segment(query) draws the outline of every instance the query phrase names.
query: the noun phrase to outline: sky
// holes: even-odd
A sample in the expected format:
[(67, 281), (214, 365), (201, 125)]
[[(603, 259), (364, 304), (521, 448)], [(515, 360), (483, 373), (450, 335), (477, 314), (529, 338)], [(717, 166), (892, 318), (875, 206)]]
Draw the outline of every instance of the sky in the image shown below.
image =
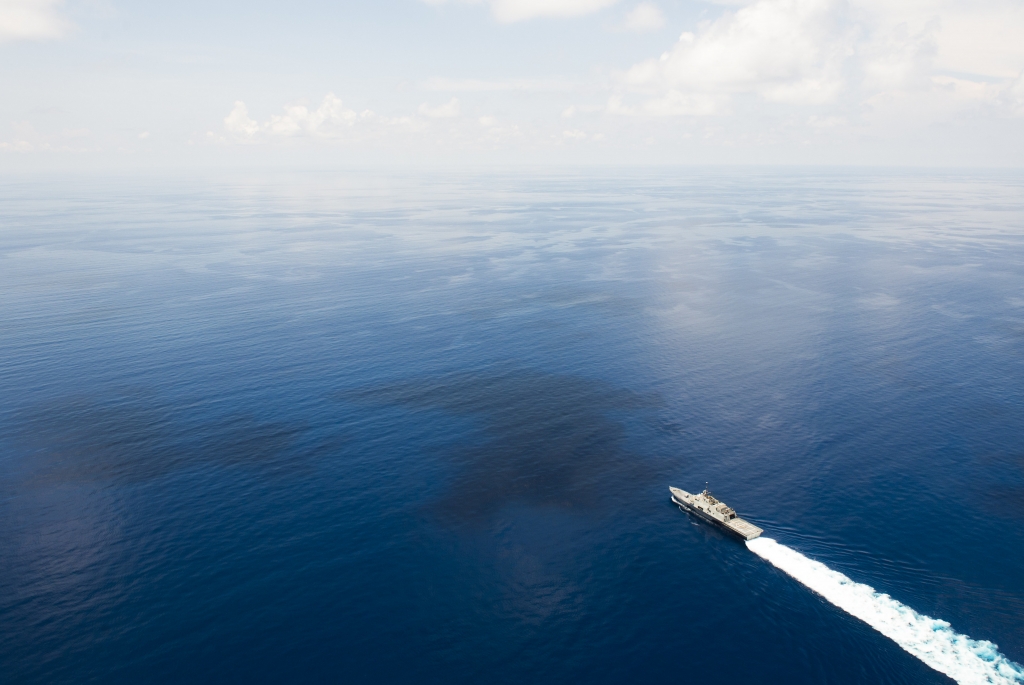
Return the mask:
[(1005, 167), (1024, 166), (1024, 0), (642, 0), (390, 0), (329, 2), (264, 0), (160, 3), (113, 0), (0, 0), (0, 170), (143, 168), (541, 164), (795, 164)]

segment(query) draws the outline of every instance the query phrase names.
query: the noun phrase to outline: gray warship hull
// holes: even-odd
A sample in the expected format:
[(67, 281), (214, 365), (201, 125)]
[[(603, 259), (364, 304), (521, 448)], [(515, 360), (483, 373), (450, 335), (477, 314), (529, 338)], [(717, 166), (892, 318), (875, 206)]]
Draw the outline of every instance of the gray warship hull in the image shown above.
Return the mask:
[(718, 500), (706, 490), (698, 494), (692, 494), (677, 488), (670, 487), (671, 499), (680, 509), (692, 514), (702, 520), (744, 540), (751, 540), (760, 536), (763, 530), (736, 515), (734, 510)]

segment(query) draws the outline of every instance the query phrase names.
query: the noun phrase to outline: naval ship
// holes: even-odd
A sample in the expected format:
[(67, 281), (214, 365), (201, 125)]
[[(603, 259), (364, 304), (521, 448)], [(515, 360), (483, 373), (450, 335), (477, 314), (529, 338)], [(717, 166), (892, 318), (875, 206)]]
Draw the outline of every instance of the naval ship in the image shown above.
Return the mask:
[(706, 487), (702, 493), (692, 494), (674, 487), (670, 487), (671, 499), (682, 510), (688, 511), (700, 518), (746, 540), (751, 540), (760, 536), (763, 530), (737, 516), (735, 511), (714, 497)]

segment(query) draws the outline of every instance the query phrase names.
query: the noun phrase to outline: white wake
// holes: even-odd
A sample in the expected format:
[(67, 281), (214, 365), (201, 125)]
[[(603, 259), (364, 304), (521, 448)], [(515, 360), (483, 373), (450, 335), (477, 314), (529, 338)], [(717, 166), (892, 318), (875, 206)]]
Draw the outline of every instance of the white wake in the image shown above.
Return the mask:
[(749, 549), (846, 612), (862, 620), (932, 668), (948, 676), (962, 685), (1016, 685), (1024, 681), (1024, 668), (999, 653), (996, 645), (988, 641), (978, 640), (954, 632), (948, 623), (921, 614), (867, 585), (859, 583), (769, 538), (759, 538), (746, 542)]

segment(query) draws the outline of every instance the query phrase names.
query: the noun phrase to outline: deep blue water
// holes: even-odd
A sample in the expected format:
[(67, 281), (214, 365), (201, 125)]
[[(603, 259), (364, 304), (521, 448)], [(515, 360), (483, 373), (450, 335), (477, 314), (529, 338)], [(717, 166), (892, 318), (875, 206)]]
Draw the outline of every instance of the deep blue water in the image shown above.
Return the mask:
[(667, 486), (713, 490), (773, 538), (970, 636), (995, 642), (1007, 657), (1024, 664), (1024, 174), (623, 170), (589, 174), (303, 175), (214, 181), (187, 179), (2, 179), (0, 187), (0, 676), (3, 683), (354, 682), (476, 683), (661, 682), (683, 678), (719, 683), (945, 683), (952, 682), (714, 529), (695, 523), (669, 503)]

